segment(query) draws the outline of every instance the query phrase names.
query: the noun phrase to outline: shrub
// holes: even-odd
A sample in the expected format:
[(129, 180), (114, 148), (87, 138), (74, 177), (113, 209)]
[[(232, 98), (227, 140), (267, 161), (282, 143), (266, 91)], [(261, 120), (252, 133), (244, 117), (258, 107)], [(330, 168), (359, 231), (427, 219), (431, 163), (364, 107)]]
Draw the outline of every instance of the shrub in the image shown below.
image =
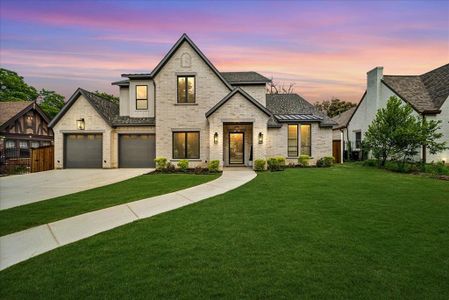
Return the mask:
[(310, 156), (306, 155), (300, 155), (298, 158), (298, 163), (302, 166), (308, 166), (309, 164)]
[(184, 172), (186, 172), (189, 166), (189, 161), (185, 159), (178, 161), (177, 165), (180, 170)]
[(280, 171), (284, 169), (285, 167), (285, 159), (286, 158), (278, 156), (280, 157), (274, 157), (267, 159), (267, 161), (268, 169), (271, 171)]
[(334, 162), (334, 158), (332, 157), (322, 157), (324, 158), (320, 158), (317, 162), (317, 167), (328, 167), (332, 166), (333, 162)]
[(219, 171), (219, 167), (220, 161), (218, 160), (213, 160), (208, 163), (208, 168), (209, 172), (217, 172)]
[(437, 163), (432, 162), (431, 164), (427, 164), (425, 167), (425, 172), (430, 173), (437, 175), (449, 175), (449, 166), (446, 166), (445, 163), (441, 162), (435, 162)]
[(264, 159), (256, 159), (254, 163), (255, 163), (255, 171), (264, 171), (265, 169), (266, 164), (266, 160)]
[(365, 160), (363, 163), (364, 166), (374, 167), (378, 166), (378, 162), (376, 160), (372, 159), (367, 159), (369, 160)]
[(158, 157), (154, 159), (156, 165), (156, 169), (158, 170), (162, 170), (166, 168), (167, 164), (167, 158), (163, 157)]

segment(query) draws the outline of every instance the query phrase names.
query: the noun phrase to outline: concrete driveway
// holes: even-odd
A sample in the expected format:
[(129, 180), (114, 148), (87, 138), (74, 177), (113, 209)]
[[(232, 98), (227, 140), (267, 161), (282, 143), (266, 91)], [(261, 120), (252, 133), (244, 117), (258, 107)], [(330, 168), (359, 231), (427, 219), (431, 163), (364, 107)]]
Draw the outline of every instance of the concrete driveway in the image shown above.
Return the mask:
[(44, 200), (81, 191), (90, 189), (118, 182), (140, 175), (153, 171), (153, 169), (65, 169), (63, 170), (54, 170), (29, 174), (4, 177), (0, 178), (0, 210)]

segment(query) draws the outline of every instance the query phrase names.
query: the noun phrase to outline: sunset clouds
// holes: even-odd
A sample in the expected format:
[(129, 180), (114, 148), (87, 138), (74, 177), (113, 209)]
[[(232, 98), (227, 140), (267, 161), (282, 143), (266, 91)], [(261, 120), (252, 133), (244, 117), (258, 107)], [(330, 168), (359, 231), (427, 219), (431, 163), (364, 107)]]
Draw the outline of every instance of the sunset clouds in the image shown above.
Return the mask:
[(93, 90), (101, 90), (117, 93), (116, 87), (110, 86), (110, 82), (119, 79), (121, 73), (134, 72), (149, 72), (185, 31), (221, 71), (258, 71), (278, 82), (295, 83), (296, 91), (312, 101), (338, 97), (358, 102), (364, 89), (366, 72), (376, 66), (383, 65), (387, 74), (419, 74), (449, 62), (449, 3), (444, 1), (378, 2), (335, 1), (321, 2), (199, 2), (89, 1), (5, 1), (1, 2), (0, 45), (0, 61), (2, 66), (20, 72), (30, 84), (55, 90), (67, 96), (79, 86)]

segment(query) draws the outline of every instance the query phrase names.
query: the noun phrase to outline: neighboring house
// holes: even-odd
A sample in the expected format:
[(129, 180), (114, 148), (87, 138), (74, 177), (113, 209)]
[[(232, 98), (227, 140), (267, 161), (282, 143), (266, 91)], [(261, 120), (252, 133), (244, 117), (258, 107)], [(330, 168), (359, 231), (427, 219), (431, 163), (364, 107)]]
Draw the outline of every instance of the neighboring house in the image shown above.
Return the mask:
[(51, 123), (55, 133), (55, 168), (90, 167), (106, 168), (127, 167), (153, 167), (155, 157), (165, 157), (174, 164), (181, 159), (188, 159), (192, 167), (203, 165), (212, 160), (219, 160), (222, 166), (251, 166), (255, 159), (277, 156), (288, 157), (288, 162), (296, 162), (299, 154), (307, 154), (313, 157), (312, 163), (322, 157), (332, 155), (332, 131), (333, 121), (319, 112), (308, 102), (296, 94), (266, 95), (266, 85), (270, 80), (255, 72), (219, 72), (185, 33), (150, 74), (122, 74), (127, 79), (111, 83), (118, 86), (120, 91), (120, 104), (116, 105), (83, 89), (78, 89)]
[(17, 157), (29, 157), (30, 149), (42, 146), (51, 145), (53, 141), (53, 133), (52, 129), (48, 127), (49, 119), (36, 102), (24, 101), (18, 101), (16, 102), (0, 102), (0, 150), (6, 157), (10, 156)]
[(336, 124), (333, 128), (333, 155), (337, 162), (343, 162), (343, 158), (345, 158), (347, 154), (346, 153), (351, 150), (346, 148), (348, 148), (347, 142), (348, 140), (348, 132), (347, 127), (349, 121), (356, 109), (356, 107), (353, 107), (348, 110), (332, 118)]
[[(438, 68), (421, 75), (383, 75), (383, 67), (378, 67), (372, 70), (367, 73), (367, 89), (353, 114), (350, 118), (347, 128), (348, 139), (351, 143), (352, 149), (360, 151), (360, 146), (368, 127), (374, 119), (378, 109), (385, 107), (388, 100), (391, 96), (396, 96), (406, 103), (410, 104), (414, 110), (414, 115), (431, 120), (441, 120), (441, 132), (443, 136), (442, 140), (449, 143), (449, 63)], [(448, 162), (449, 156), (449, 149), (435, 155), (432, 155), (421, 149), (417, 159), (423, 159), (428, 162), (435, 161), (443, 161)]]

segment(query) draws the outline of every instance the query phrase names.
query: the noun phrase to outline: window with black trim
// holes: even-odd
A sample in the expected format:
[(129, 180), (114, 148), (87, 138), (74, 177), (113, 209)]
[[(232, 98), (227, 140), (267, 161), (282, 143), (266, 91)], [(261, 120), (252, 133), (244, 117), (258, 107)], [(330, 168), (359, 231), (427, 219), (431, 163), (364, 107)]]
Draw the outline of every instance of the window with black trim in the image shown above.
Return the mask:
[(196, 94), (195, 89), (196, 84), (195, 83), (195, 76), (178, 76), (177, 79), (177, 102), (180, 103), (195, 103), (195, 98)]
[(288, 157), (297, 157), (298, 155), (298, 125), (288, 125)]
[(173, 132), (173, 159), (200, 159), (200, 132)]
[(311, 125), (309, 124), (303, 124), (300, 126), (301, 142), (301, 155), (306, 155), (310, 156), (312, 155), (311, 152)]
[(136, 110), (147, 110), (148, 108), (148, 86), (146, 85), (136, 85)]
[(356, 149), (360, 149), (361, 147), (362, 138), (361, 131), (357, 131), (359, 132), (355, 132), (355, 147)]

